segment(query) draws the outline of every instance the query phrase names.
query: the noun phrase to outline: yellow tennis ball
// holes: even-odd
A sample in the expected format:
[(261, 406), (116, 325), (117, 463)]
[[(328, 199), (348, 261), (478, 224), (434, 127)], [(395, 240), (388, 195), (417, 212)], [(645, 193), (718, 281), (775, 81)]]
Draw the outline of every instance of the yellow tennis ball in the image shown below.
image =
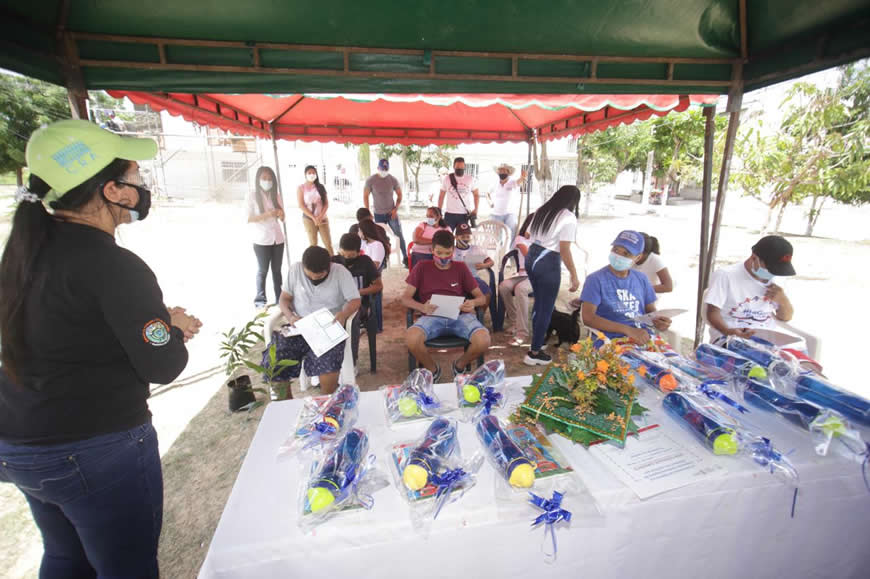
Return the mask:
[(737, 454), (738, 448), (737, 438), (733, 432), (727, 432), (717, 436), (714, 441), (713, 450), (715, 455), (732, 455)]
[(327, 489), (320, 487), (308, 488), (307, 494), (308, 502), (311, 512), (315, 513), (327, 507), (333, 503), (335, 499), (334, 495)]
[(535, 478), (535, 468), (530, 464), (524, 463), (515, 467), (509, 478), (509, 482), (513, 487), (524, 488), (530, 488), (534, 484)]
[(754, 365), (748, 374), (748, 377), (753, 378), (764, 380), (768, 377), (766, 370), (762, 366)]
[(402, 475), (404, 484), (411, 490), (417, 491), (425, 487), (428, 481), (428, 472), (421, 466), (412, 464), (407, 466), (404, 470)]
[(480, 391), (475, 385), (470, 384), (463, 386), (463, 396), (466, 402), (473, 404), (477, 404), (481, 399)]
[(420, 413), (420, 410), (416, 400), (406, 396), (399, 399), (398, 404), (398, 409), (401, 415), (407, 418), (412, 417)]

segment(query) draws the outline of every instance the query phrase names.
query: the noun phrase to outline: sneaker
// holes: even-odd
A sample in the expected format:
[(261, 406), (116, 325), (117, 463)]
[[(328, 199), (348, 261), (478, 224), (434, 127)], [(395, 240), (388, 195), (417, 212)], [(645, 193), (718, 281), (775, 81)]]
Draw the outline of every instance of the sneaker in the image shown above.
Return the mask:
[(532, 352), (530, 349), (527, 354), (523, 360), (524, 364), (531, 366), (540, 365), (546, 365), (551, 364), (552, 360), (551, 356), (546, 353), (542, 350), (537, 352)]
[(459, 375), (467, 372), (467, 367), (465, 368), (460, 368), (456, 366), (455, 361), (451, 364), (452, 367), (454, 379)]
[(527, 338), (525, 338), (517, 336), (512, 339), (510, 343), (511, 346), (520, 346), (524, 343), (528, 341)]

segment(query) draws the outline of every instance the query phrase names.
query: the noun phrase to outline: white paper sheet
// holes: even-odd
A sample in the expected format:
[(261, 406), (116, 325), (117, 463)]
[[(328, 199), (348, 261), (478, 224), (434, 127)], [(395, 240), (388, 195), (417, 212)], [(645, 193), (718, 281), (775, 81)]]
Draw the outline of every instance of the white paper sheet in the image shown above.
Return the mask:
[(282, 329), (282, 334), (287, 337), (301, 334), (313, 352), (318, 357), (348, 338), (347, 332), (335, 319), (333, 314), (328, 310), (323, 308), (298, 320), (293, 326), (288, 326)]
[(802, 338), (794, 335), (779, 331), (775, 329), (761, 328), (749, 328), (753, 330), (754, 335), (775, 345), (775, 346), (782, 347), (796, 344), (801, 342)]
[(727, 470), (716, 462), (711, 454), (700, 445), (685, 444), (680, 435), (666, 430), (659, 426), (627, 438), (624, 450), (612, 444), (600, 444), (591, 446), (589, 450), (612, 474), (627, 486), (642, 500), (687, 485), (724, 474)]
[(437, 306), (438, 308), (432, 315), (444, 317), (456, 320), (460, 314), (460, 307), (465, 300), (465, 298), (460, 296), (450, 296), (433, 294), (430, 299), (430, 303)]
[(686, 312), (686, 309), (672, 308), (674, 309), (668, 309), (660, 310), (640, 316), (636, 317), (635, 321), (652, 325), (654, 318), (660, 317), (664, 317), (672, 319), (677, 316)]

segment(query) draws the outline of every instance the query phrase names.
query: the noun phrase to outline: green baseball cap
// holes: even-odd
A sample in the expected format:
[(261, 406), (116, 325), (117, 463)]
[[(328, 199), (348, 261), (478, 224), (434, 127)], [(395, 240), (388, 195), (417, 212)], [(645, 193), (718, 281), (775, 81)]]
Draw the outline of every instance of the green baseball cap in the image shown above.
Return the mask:
[(125, 138), (102, 128), (88, 121), (71, 119), (56, 122), (35, 131), (28, 142), (25, 155), (27, 164), (31, 172), (50, 185), (52, 189), (44, 198), (45, 203), (57, 200), (70, 190), (91, 178), (117, 158), (136, 161), (150, 159), (157, 155), (157, 142), (147, 138)]

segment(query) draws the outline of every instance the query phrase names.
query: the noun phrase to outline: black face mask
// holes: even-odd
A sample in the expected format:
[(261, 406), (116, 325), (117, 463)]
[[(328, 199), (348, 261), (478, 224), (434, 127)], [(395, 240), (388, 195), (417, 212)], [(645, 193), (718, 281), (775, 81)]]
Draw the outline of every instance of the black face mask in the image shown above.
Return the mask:
[(124, 181), (116, 180), (116, 184), (133, 187), (137, 190), (139, 197), (138, 202), (132, 207), (111, 201), (104, 197), (104, 200), (108, 203), (129, 210), (127, 211), (136, 212), (136, 218), (131, 221), (143, 221), (147, 216), (151, 206), (151, 194), (150, 190), (142, 186), (129, 183)]
[(456, 168), (454, 172), (457, 177), (460, 177), (464, 175), (465, 171), (465, 169), (463, 168)]
[(358, 257), (353, 257), (355, 258), (344, 258), (344, 260), (345, 264), (349, 266), (354, 264), (358, 259)]
[(498, 175), (500, 180), (502, 180), (503, 181), (507, 179), (509, 175), (506, 173), (499, 173)]
[(312, 284), (316, 286), (321, 284), (328, 279), (328, 275), (324, 277), (316, 280), (312, 279), (309, 278), (309, 280)]

